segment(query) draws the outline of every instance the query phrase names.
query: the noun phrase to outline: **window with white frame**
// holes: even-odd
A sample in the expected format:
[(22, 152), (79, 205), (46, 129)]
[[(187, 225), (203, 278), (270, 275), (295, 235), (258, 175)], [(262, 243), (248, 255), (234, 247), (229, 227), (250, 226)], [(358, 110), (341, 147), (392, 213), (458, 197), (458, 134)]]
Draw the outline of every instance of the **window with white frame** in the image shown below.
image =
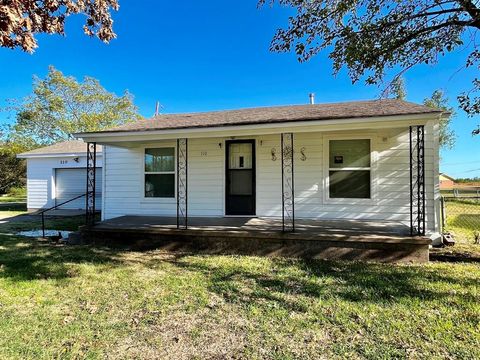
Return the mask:
[(328, 194), (331, 199), (351, 198), (358, 199), (371, 199), (371, 148), (370, 139), (348, 139), (346, 140), (329, 140), (329, 185)]
[(175, 147), (165, 147), (163, 148), (149, 148), (145, 149), (144, 159), (145, 183), (145, 197), (152, 198), (175, 198)]

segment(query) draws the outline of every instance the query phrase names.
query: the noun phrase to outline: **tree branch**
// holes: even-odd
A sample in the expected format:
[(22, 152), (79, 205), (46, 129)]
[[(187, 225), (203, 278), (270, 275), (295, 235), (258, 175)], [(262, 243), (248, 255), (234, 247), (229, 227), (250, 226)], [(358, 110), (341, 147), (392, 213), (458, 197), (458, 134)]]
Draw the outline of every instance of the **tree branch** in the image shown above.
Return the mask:
[(456, 8), (452, 9), (440, 10), (437, 11), (427, 12), (416, 14), (399, 19), (399, 20), (382, 23), (382, 25), (387, 26), (387, 27), (397, 25), (402, 23), (403, 22), (416, 19), (418, 18), (425, 17), (440, 15), (462, 11), (466, 11), (464, 9), (460, 8)]
[(457, 0), (458, 2), (466, 12), (470, 15), (473, 20), (472, 25), (475, 27), (480, 29), (480, 11), (476, 6), (471, 0)]

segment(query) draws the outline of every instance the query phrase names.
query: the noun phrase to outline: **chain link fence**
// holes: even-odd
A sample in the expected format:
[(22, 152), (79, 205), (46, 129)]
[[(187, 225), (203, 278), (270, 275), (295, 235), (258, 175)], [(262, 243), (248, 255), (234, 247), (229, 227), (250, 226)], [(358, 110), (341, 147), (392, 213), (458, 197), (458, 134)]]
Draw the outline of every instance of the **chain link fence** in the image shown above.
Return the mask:
[(470, 194), (465, 196), (446, 196), (442, 197), (442, 219), (444, 228), (444, 232), (449, 232), (454, 235), (457, 242), (466, 242), (470, 243), (475, 242), (479, 243), (480, 237), (480, 196), (475, 196)]
[(447, 197), (480, 197), (480, 187), (478, 186), (455, 186), (455, 187), (448, 189), (441, 189), (440, 191), (442, 196)]

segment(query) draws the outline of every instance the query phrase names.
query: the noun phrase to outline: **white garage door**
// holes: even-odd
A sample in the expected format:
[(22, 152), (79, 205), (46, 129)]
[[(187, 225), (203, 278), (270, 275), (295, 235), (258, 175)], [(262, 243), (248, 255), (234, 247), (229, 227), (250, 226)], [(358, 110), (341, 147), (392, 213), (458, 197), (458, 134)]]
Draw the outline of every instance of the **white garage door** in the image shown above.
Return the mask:
[[(60, 204), (73, 198), (86, 193), (86, 168), (82, 169), (56, 169), (55, 174), (56, 204)], [(99, 210), (101, 209), (102, 168), (96, 168), (96, 209)], [(85, 204), (86, 200), (84, 196), (78, 199), (59, 207), (62, 209), (85, 209)]]

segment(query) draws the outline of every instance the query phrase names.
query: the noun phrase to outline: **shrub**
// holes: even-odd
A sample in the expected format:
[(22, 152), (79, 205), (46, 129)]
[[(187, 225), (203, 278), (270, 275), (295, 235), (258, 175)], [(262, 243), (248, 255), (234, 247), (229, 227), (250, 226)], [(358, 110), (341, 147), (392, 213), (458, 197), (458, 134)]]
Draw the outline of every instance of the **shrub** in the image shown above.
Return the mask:
[(25, 197), (27, 196), (27, 192), (26, 187), (13, 187), (8, 190), (8, 195), (14, 197)]

